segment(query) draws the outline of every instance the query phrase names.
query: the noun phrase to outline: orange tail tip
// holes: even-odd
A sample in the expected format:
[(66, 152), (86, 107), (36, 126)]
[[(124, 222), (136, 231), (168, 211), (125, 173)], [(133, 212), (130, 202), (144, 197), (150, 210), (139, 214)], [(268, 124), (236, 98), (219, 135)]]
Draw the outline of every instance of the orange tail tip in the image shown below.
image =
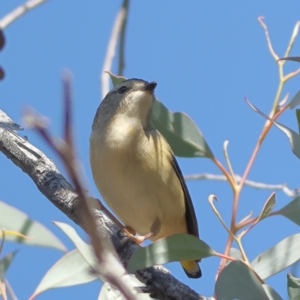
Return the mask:
[(202, 275), (202, 273), (197, 261), (182, 261), (180, 262), (186, 274), (189, 278), (195, 278), (193, 279), (200, 278)]

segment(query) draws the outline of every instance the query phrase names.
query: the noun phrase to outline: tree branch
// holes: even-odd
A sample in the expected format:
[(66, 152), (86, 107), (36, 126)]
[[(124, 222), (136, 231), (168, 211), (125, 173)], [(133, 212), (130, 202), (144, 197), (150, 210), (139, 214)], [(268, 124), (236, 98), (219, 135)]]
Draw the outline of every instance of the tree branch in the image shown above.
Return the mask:
[[(285, 184), (269, 184), (257, 182), (249, 180), (245, 180), (245, 181), (244, 185), (247, 186), (258, 189), (275, 190), (280, 190), (286, 194), (288, 196), (293, 198), (299, 196), (300, 192), (300, 188), (297, 188), (293, 190), (289, 189), (287, 185)], [(227, 181), (227, 178), (223, 175), (219, 175), (204, 173), (200, 174), (196, 174), (183, 176), (186, 181), (204, 180), (219, 181)], [(242, 180), (240, 175), (235, 174), (235, 178), (238, 184)]]
[[(123, 29), (123, 38), (124, 39), (126, 25), (126, 21), (128, 9), (128, 0), (123, 0), (123, 4), (120, 10), (117, 15), (113, 28), (107, 49), (107, 50), (101, 75), (102, 98), (103, 99), (109, 91), (109, 87), (110, 77), (105, 71), (110, 71), (113, 61), (113, 59), (115, 55), (118, 38), (122, 29)], [(124, 47), (124, 40), (123, 40), (120, 46), (120, 51), (122, 51), (122, 47)]]
[(28, 1), (22, 5), (21, 5), (8, 14), (0, 20), (0, 29), (2, 29), (3, 30), (5, 28), (17, 19), (26, 13), (30, 10), (42, 4), (48, 0), (30, 0)]
[[(42, 152), (16, 133), (21, 127), (8, 117), (4, 112), (0, 110), (0, 151), (33, 180), (37, 187), (46, 198), (78, 225), (82, 227), (83, 220), (78, 205), (78, 197), (71, 185), (61, 174), (53, 162)], [(173, 277), (167, 269), (162, 266), (156, 266), (135, 272), (135, 276), (147, 286), (142, 289), (158, 299), (167, 300), (187, 299), (194, 300), (212, 300), (215, 298), (208, 298), (200, 295)], [(95, 215), (99, 229), (106, 238), (111, 240), (119, 256), (125, 267), (131, 256), (140, 246), (130, 241), (122, 245), (123, 236), (117, 226), (100, 211), (96, 209), (92, 211)]]

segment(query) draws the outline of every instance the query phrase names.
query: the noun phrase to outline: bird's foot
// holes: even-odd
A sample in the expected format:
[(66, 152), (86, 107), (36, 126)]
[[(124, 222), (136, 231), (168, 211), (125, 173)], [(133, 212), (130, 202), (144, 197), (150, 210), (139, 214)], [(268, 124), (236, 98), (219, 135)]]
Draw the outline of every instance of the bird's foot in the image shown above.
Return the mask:
[(131, 228), (127, 226), (126, 226), (122, 229), (121, 230), (122, 232), (125, 236), (121, 242), (121, 246), (122, 246), (129, 240), (130, 240), (140, 245), (141, 244), (146, 240), (153, 236), (153, 232), (151, 232), (143, 236), (137, 236), (135, 231)]

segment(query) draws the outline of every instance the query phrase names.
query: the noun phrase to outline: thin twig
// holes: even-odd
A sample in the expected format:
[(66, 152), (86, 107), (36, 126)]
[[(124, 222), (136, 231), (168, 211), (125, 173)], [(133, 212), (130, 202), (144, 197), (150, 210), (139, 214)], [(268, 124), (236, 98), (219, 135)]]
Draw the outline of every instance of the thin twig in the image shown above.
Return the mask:
[(7, 293), (9, 296), (11, 300), (18, 300), (18, 299), (9, 283), (8, 280), (5, 279), (4, 284), (5, 282)]
[(285, 81), (283, 82), (286, 82), (292, 78), (298, 75), (299, 73), (300, 75), (300, 69), (297, 70), (288, 74), (284, 76), (283, 80)]
[(232, 166), (230, 162), (228, 152), (227, 150), (229, 142), (230, 141), (226, 140), (223, 145), (223, 149), (224, 155), (229, 171), (230, 174), (232, 179), (233, 179), (234, 184), (236, 185), (236, 181), (235, 176), (233, 171)]
[(122, 26), (120, 34), (119, 47), (119, 63), (117, 76), (123, 76), (123, 74), (125, 66), (125, 60), (124, 56), (125, 48), (125, 37), (126, 33), (127, 21), (129, 5), (129, 0), (124, 0), (123, 5), (123, 6), (126, 10), (127, 13), (125, 15)]
[(48, 0), (30, 0), (28, 1), (22, 5), (21, 5), (8, 14), (0, 20), (0, 29), (2, 29), (2, 30), (23, 15), (34, 8), (46, 2)]
[[(112, 65), (113, 59), (115, 55), (118, 38), (125, 19), (126, 19), (127, 9), (126, 9), (123, 4), (122, 6), (116, 17), (115, 21), (111, 35), (108, 45), (104, 63), (101, 74), (102, 95), (102, 99), (104, 98), (109, 91), (109, 75), (104, 71), (110, 71)], [(124, 0), (125, 3), (126, 0)]]
[(271, 54), (275, 61), (276, 61), (276, 63), (279, 58), (277, 54), (275, 52), (272, 46), (272, 45), (269, 35), (267, 27), (263, 21), (264, 17), (262, 16), (261, 15), (258, 19), (258, 21), (263, 28), (265, 33), (268, 47)]
[[(268, 120), (259, 138), (251, 157), (249, 162), (247, 166), (243, 176), (239, 184), (241, 188), (244, 184), (256, 157), (261, 146), (267, 134), (270, 130), (274, 123)], [(283, 112), (289, 108), (288, 104), (279, 110), (273, 118), (274, 121), (276, 121)]]
[[(249, 180), (246, 179), (244, 183), (245, 186), (247, 186), (258, 189), (273, 190), (283, 191), (287, 196), (292, 197), (297, 197), (300, 193), (300, 188), (296, 188), (295, 190), (290, 190), (286, 184), (269, 184), (257, 182)], [(200, 174), (186, 175), (184, 177), (186, 181), (206, 180), (215, 181), (222, 181), (226, 182), (227, 178), (223, 175), (219, 175), (206, 173), (202, 173)], [(240, 175), (236, 174), (235, 173), (234, 177), (237, 183), (240, 183), (242, 177)]]

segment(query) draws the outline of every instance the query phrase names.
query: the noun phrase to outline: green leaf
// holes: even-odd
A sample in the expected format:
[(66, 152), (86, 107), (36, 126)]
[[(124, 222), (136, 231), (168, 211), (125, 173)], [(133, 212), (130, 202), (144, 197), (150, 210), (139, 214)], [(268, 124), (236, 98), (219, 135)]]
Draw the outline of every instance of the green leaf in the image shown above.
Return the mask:
[(293, 235), (286, 238), (281, 241), (276, 245), (271, 248), (265, 252), (261, 254), (254, 259), (251, 264), (253, 268), (262, 280), (264, 280), (274, 275), (287, 268), (293, 264), (300, 259), (300, 233)]
[(134, 253), (131, 258), (128, 264), (128, 270), (132, 273), (139, 270), (158, 264), (163, 264), (168, 262), (188, 260), (194, 260), (203, 258), (215, 255), (215, 251), (204, 242), (194, 236), (185, 234), (176, 234), (160, 240), (146, 247), (144, 247)]
[(296, 114), (298, 125), (298, 131), (300, 134), (300, 109), (298, 109), (296, 110)]
[(233, 261), (225, 267), (219, 276), (216, 283), (215, 289), (215, 293), (216, 299), (221, 300), (231, 300), (235, 299), (250, 300), (258, 299), (263, 300), (269, 300), (261, 284), (258, 279), (250, 268), (245, 264), (241, 261)]
[(98, 300), (125, 300), (120, 291), (114, 287), (114, 286), (107, 282), (105, 282), (102, 286), (100, 292), (99, 297), (98, 295)]
[(125, 80), (126, 80), (126, 78), (122, 76), (117, 76), (108, 71), (105, 71), (109, 74), (112, 81), (113, 86), (116, 86), (117, 85)]
[(71, 251), (66, 254), (58, 261), (51, 267), (42, 279), (31, 298), (32, 299), (43, 292), (50, 289), (54, 288), (58, 288), (76, 285), (87, 283), (95, 280), (99, 278), (94, 274), (92, 274), (90, 265), (86, 261), (78, 250), (78, 249)]
[(283, 298), (270, 286), (266, 284), (264, 284), (262, 285), (267, 295), (269, 300), (283, 300)]
[(18, 252), (18, 250), (16, 250), (12, 252), (5, 255), (0, 261), (0, 279), (1, 279), (5, 278), (5, 274), (10, 266), (13, 260)]
[(25, 239), (11, 235), (6, 235), (5, 240), (24, 244), (33, 246), (37, 246), (53, 248), (62, 251), (66, 252), (67, 250), (61, 241), (49, 230), (40, 223), (36, 221), (31, 220), (26, 214), (19, 210), (5, 203), (0, 201), (0, 228), (4, 228), (8, 230), (19, 232), (29, 237), (31, 239)]
[(74, 244), (75, 246), (79, 251), (90, 267), (92, 270), (97, 264), (97, 263), (93, 250), (93, 248), (82, 240), (77, 233), (74, 228), (67, 224), (60, 222), (52, 222), (61, 229), (69, 238)]
[[(168, 110), (157, 98), (153, 105), (152, 122), (155, 128), (163, 135), (170, 145), (175, 155), (181, 157), (201, 157), (214, 158), (213, 154), (205, 140), (201, 132), (191, 118), (186, 114), (178, 112), (174, 113)], [(115, 86), (127, 78), (115, 76), (111, 73), (109, 73), (114, 86)]]
[(287, 275), (288, 293), (290, 300), (299, 300), (300, 298), (300, 278), (296, 278), (292, 276), (292, 275), (288, 273)]
[(187, 115), (183, 113), (177, 112), (174, 113), (168, 110), (160, 101), (156, 100), (153, 106), (152, 118), (152, 122), (154, 126), (166, 139), (170, 145), (175, 155), (181, 157), (202, 157), (213, 158), (214, 156), (208, 145), (205, 140), (202, 134), (196, 125), (191, 118)]
[(274, 123), (274, 125), (278, 127), (279, 129), (285, 133), (289, 140), (292, 148), (293, 153), (299, 158), (300, 158), (300, 135), (298, 134), (294, 131), (287, 127), (271, 119), (257, 108), (253, 105), (247, 100), (248, 105), (256, 112), (263, 116), (265, 118)]
[(242, 254), (240, 250), (235, 248), (230, 248), (229, 252), (229, 256), (234, 258), (238, 260), (241, 260), (242, 258)]
[(256, 222), (258, 223), (259, 222), (267, 217), (273, 209), (276, 203), (275, 194), (275, 192), (273, 192), (270, 196), (265, 203), (263, 208)]
[[(105, 273), (107, 268), (112, 268), (116, 276), (124, 276), (126, 270), (121, 265), (112, 248), (110, 249), (105, 249), (105, 253), (106, 259), (104, 264), (104, 262), (100, 265), (95, 257), (93, 248), (82, 240), (77, 233), (74, 228), (67, 224), (59, 222), (54, 222), (54, 224), (58, 226), (70, 239), (90, 266), (91, 268), (96, 270), (99, 274), (99, 278), (104, 281), (101, 275), (103, 271)], [(104, 239), (102, 239), (103, 245), (108, 247), (112, 244), (106, 244)]]
[[(106, 282), (107, 283), (104, 283), (101, 289), (100, 293), (98, 297), (98, 300), (125, 300), (125, 299), (121, 294), (115, 287), (110, 284)], [(135, 297), (139, 300), (156, 300), (153, 298), (151, 298), (149, 294), (143, 293), (138, 293)], [(128, 278), (132, 283), (133, 285), (138, 286), (146, 286), (138, 280), (135, 276), (131, 276)]]
[(285, 206), (277, 212), (279, 214), (287, 218), (293, 222), (300, 226), (300, 196), (298, 196)]
[(289, 104), (289, 108), (292, 109), (293, 109), (300, 104), (300, 89), (297, 93), (292, 99)]
[(300, 57), (286, 57), (278, 59), (278, 61), (283, 61), (281, 60), (290, 61), (300, 62)]

